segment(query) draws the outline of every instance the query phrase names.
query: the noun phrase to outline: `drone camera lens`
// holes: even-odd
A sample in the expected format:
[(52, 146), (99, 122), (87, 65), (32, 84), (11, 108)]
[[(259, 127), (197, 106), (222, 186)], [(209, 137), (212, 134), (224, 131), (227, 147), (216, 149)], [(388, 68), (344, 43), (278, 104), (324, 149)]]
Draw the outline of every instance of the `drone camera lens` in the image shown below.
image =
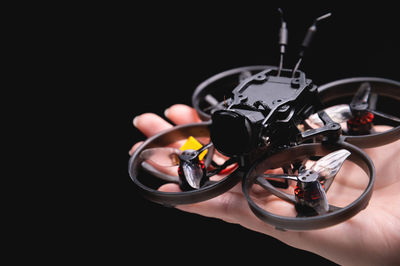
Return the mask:
[(252, 146), (252, 130), (251, 123), (242, 115), (232, 110), (223, 110), (215, 112), (212, 116), (212, 124), (210, 130), (211, 139), (216, 149), (223, 154), (227, 156), (238, 155), (245, 153), (251, 150)]

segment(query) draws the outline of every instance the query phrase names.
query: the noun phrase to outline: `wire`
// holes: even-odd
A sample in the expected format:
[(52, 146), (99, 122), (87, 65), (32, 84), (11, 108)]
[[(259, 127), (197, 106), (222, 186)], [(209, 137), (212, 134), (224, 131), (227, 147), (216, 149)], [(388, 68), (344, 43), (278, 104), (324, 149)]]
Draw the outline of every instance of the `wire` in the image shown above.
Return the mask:
[(293, 70), (292, 75), (292, 79), (295, 75), (295, 73), (298, 69), (302, 61), (306, 48), (308, 48), (311, 42), (313, 37), (315, 34), (317, 30), (317, 24), (318, 22), (327, 18), (331, 16), (331, 13), (327, 13), (327, 14), (321, 16), (315, 19), (312, 25), (309, 27), (307, 32), (302, 43), (301, 48), (299, 55), (299, 59), (296, 64), (295, 68)]
[(295, 77), (295, 73), (296, 73), (302, 61), (302, 57), (300, 57), (296, 64), (294, 70), (293, 68), (292, 77), (293, 79)]
[(279, 77), (281, 73), (281, 71), (283, 67), (283, 60), (284, 54), (281, 53), (280, 55), (280, 59), (278, 71), (277, 76)]

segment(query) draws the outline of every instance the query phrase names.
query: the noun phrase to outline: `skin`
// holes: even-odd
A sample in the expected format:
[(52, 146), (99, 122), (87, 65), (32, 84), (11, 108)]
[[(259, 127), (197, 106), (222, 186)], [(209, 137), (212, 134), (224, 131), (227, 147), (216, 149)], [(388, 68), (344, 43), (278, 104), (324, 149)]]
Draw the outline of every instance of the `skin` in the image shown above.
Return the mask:
[[(323, 229), (307, 231), (279, 231), (258, 219), (251, 211), (241, 189), (241, 183), (233, 187), (230, 191), (210, 200), (194, 204), (175, 206), (180, 210), (210, 217), (218, 218), (230, 223), (239, 224), (247, 228), (273, 237), (293, 247), (309, 251), (342, 265), (400, 265), (400, 147), (400, 140), (388, 145), (365, 150), (373, 161), (376, 169), (376, 181), (372, 197), (367, 208), (345, 222)], [(345, 162), (328, 193), (328, 201), (333, 205), (344, 206), (358, 197), (365, 187), (366, 175), (354, 164)], [(263, 206), (271, 212), (284, 215), (294, 215), (293, 205), (283, 201), (275, 196), (266, 194), (262, 189), (254, 187), (255, 200), (259, 206)], [(149, 137), (174, 126), (155, 114), (147, 113), (135, 118), (134, 124), (145, 136)], [(176, 104), (166, 110), (165, 115), (168, 119), (177, 125), (197, 122), (201, 121), (193, 108), (185, 105)], [(179, 186), (175, 184), (167, 184), (160, 187), (159, 191), (170, 192), (180, 191)], [(129, 152), (131, 155), (142, 142), (138, 142)], [(377, 131), (385, 130), (385, 128), (376, 126)]]

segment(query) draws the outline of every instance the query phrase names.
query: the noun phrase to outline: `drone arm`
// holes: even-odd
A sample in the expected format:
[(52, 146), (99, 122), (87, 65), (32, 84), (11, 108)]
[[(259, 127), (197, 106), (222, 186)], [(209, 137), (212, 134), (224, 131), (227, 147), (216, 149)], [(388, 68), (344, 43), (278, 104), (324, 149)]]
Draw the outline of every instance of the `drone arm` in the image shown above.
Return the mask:
[(296, 181), (298, 180), (296, 176), (292, 175), (284, 174), (264, 174), (264, 178), (277, 178), (289, 180)]
[(205, 167), (207, 168), (213, 161), (212, 159), (215, 152), (215, 149), (213, 145), (211, 145), (208, 149), (208, 151), (205, 157), (204, 162)]
[(278, 197), (283, 200), (287, 201), (287, 202), (295, 204), (296, 202), (295, 196), (281, 191), (273, 187), (268, 180), (265, 179), (264, 176), (259, 176), (261, 177), (256, 178), (256, 183), (268, 191), (272, 194)]
[(325, 111), (322, 111), (317, 114), (323, 122), (324, 126), (319, 128), (308, 130), (299, 134), (298, 137), (298, 142), (301, 142), (321, 135), (324, 136), (328, 137), (328, 139), (337, 140), (341, 133), (341, 125), (335, 122), (327, 115)]

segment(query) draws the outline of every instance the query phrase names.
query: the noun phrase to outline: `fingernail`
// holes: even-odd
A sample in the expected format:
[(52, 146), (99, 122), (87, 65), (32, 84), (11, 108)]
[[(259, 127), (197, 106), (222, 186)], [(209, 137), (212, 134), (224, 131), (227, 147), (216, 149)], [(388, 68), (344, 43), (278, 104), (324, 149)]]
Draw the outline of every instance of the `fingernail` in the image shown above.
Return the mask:
[(166, 117), (168, 117), (169, 108), (167, 108), (166, 110), (165, 108), (164, 115)]
[(136, 116), (133, 120), (133, 124), (136, 128), (137, 126), (139, 116)]

